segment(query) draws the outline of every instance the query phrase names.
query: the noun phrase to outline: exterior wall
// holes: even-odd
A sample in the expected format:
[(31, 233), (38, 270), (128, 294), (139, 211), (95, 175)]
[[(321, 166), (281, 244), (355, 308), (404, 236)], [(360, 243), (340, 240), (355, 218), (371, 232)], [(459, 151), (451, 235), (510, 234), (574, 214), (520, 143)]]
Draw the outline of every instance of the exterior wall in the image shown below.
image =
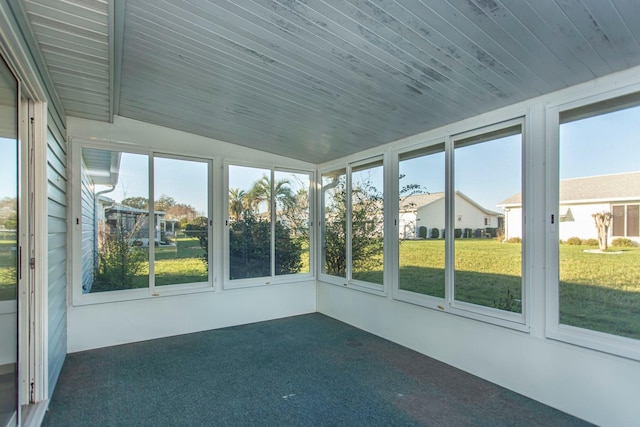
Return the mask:
[(419, 237), (419, 225), (416, 224), (416, 212), (405, 212), (399, 214), (399, 237), (402, 239), (411, 239)]
[[(494, 215), (488, 215), (477, 208), (462, 197), (456, 194), (455, 201), (455, 218), (454, 216), (455, 228), (463, 229), (468, 228), (472, 230), (498, 227), (498, 218)], [(440, 231), (440, 237), (442, 237), (442, 231), (445, 227), (445, 211), (444, 206), (445, 202), (444, 197), (430, 204), (417, 209), (416, 229), (422, 226), (428, 227), (427, 236), (430, 236), (430, 232), (432, 228), (438, 228)], [(489, 218), (489, 224), (485, 225), (484, 219)], [(461, 215), (462, 221), (457, 220)]]
[(95, 196), (90, 179), (82, 167), (81, 186), (81, 218), (82, 230), (81, 245), (83, 254), (93, 254), (93, 256), (83, 256), (81, 268), (82, 288), (84, 292), (90, 292), (94, 279), (94, 261), (95, 257), (96, 215), (96, 203)]
[(566, 240), (572, 237), (578, 237), (582, 239), (597, 239), (597, 232), (592, 215), (597, 212), (610, 211), (610, 204), (606, 203), (602, 204), (587, 204), (561, 205), (559, 210), (563, 213), (566, 208), (570, 209), (569, 215), (565, 218), (559, 218), (559, 236), (561, 240)]
[(515, 207), (513, 208), (508, 208), (508, 210), (505, 209), (505, 240), (512, 238), (522, 238), (522, 207)]
[[(567, 212), (566, 218), (559, 218), (559, 238), (564, 241), (572, 237), (577, 237), (581, 239), (597, 239), (597, 232), (592, 215), (597, 212), (608, 211), (612, 211), (612, 206), (618, 203), (600, 203), (596, 204), (584, 204), (560, 205), (560, 212)], [(506, 231), (505, 238), (518, 237), (522, 237), (522, 208), (511, 208), (505, 213), (506, 223), (505, 227)], [(612, 229), (610, 225), (609, 232), (609, 243), (618, 236), (612, 236)], [(636, 242), (640, 243), (640, 237), (627, 237)]]
[(66, 297), (67, 293), (67, 171), (66, 145), (63, 138), (54, 136), (50, 129), (47, 136), (47, 172), (48, 182), (47, 187), (48, 266), (48, 373), (49, 395), (50, 397), (57, 382), (66, 355), (67, 339)]

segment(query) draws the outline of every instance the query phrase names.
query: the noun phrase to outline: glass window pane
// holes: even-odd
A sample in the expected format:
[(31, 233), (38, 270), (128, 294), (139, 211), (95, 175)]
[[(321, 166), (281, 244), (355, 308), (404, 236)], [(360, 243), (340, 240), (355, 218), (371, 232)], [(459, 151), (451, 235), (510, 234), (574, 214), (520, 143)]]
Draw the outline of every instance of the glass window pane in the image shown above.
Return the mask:
[(455, 142), (454, 165), (455, 180), (454, 213), (453, 220), (455, 264), (454, 295), (455, 300), (518, 313), (522, 312), (522, 187), (522, 139), (519, 126), (472, 138), (468, 140)]
[(271, 170), (230, 165), (229, 170), (229, 257), (230, 279), (238, 279), (271, 276)]
[(15, 417), (18, 403), (18, 372), (17, 368), (18, 344), (18, 308), (17, 299), (19, 254), (18, 245), (18, 166), (19, 162), (18, 145), (18, 83), (0, 56), (0, 313), (0, 329), (2, 336), (0, 343), (0, 419), (0, 425), (8, 425), (10, 420)]
[(445, 226), (445, 164), (444, 145), (440, 144), (418, 152), (402, 154), (399, 159), (399, 289), (444, 298), (445, 294), (445, 240), (442, 231)]
[(309, 222), (310, 218), (309, 201), (310, 178), (308, 174), (275, 171), (274, 191), (276, 210), (275, 237), (275, 275), (281, 275), (303, 273), (310, 273)]
[(149, 239), (148, 172), (148, 157), (143, 155), (89, 148), (84, 147), (82, 151), (81, 176), (82, 230), (82, 285), (84, 293), (120, 290), (147, 287), (149, 275), (148, 253)]
[[(640, 201), (640, 146), (636, 137), (640, 132), (640, 106), (629, 107), (626, 98), (611, 100), (604, 104), (578, 110), (583, 114), (571, 112), (562, 113), (559, 137), (559, 203), (561, 211), (567, 205), (572, 213), (571, 221), (559, 222), (559, 317), (562, 324), (633, 338), (640, 339), (640, 248), (638, 209)], [(615, 108), (617, 101), (628, 108), (623, 109)]]
[(200, 282), (208, 282), (208, 243), (209, 239), (208, 184), (208, 163), (200, 161), (154, 157), (154, 210), (155, 248), (154, 271), (156, 286)]
[(328, 173), (322, 175), (322, 189), (323, 213), (324, 217), (322, 235), (322, 272), (329, 275), (346, 278), (346, 211), (347, 207), (346, 194), (346, 170), (341, 170)]
[(351, 244), (352, 266), (352, 279), (383, 285), (383, 237), (384, 225), (383, 202), (383, 169), (382, 160), (375, 162), (360, 166), (352, 169), (351, 192), (351, 215), (352, 223)]

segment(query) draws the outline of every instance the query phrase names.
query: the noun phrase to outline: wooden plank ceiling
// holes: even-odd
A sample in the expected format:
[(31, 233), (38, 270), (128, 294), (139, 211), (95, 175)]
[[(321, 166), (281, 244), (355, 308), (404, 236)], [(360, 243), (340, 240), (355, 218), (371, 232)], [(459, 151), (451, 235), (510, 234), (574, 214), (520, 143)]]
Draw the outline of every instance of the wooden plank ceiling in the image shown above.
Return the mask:
[(299, 159), (319, 163), (640, 64), (640, 3), (636, 0), (325, 0), (251, 0), (239, 1), (113, 0), (24, 0), (26, 13), (68, 115), (107, 121), (115, 114)]

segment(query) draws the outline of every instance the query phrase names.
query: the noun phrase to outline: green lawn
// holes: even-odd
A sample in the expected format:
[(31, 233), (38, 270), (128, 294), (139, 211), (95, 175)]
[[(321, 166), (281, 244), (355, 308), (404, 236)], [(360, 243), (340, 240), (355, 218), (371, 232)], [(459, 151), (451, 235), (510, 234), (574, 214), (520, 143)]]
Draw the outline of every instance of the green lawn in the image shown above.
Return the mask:
[[(584, 249), (597, 249), (593, 247), (560, 245), (560, 323), (640, 339), (640, 248), (623, 248), (620, 255), (585, 253)], [(494, 240), (459, 239), (455, 241), (456, 263), (455, 281), (456, 287), (456, 299), (497, 308), (519, 312), (520, 287), (521, 243), (501, 243)], [(444, 240), (424, 240), (420, 241), (403, 241), (400, 245), (400, 288), (411, 291), (439, 297), (444, 297)]]
[(16, 299), (16, 240), (0, 240), (0, 301)]

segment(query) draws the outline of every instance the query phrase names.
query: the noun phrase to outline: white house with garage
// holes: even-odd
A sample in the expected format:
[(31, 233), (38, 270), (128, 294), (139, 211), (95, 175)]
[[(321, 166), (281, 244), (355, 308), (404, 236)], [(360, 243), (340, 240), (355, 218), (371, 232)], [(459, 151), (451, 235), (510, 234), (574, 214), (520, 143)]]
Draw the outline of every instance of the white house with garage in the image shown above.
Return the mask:
[[(445, 227), (445, 192), (435, 192), (433, 193), (411, 195), (400, 199), (399, 216), (399, 237), (403, 239), (426, 238), (443, 238)], [(494, 237), (496, 228), (500, 227), (502, 214), (485, 208), (460, 191), (455, 192), (455, 229), (470, 229), (470, 235), (463, 233), (463, 237)], [(425, 227), (421, 234), (420, 227)]]
[[(559, 224), (559, 236), (561, 240), (566, 240), (572, 237), (578, 237), (582, 239), (597, 239), (597, 231), (592, 215), (601, 212), (609, 212), (613, 214), (609, 230), (609, 243), (616, 238), (628, 238), (640, 244), (640, 222), (639, 218), (640, 198), (640, 172), (625, 173), (574, 178), (560, 180), (558, 220)], [(505, 239), (516, 237), (522, 237), (522, 193), (517, 193), (497, 205), (505, 210)]]

